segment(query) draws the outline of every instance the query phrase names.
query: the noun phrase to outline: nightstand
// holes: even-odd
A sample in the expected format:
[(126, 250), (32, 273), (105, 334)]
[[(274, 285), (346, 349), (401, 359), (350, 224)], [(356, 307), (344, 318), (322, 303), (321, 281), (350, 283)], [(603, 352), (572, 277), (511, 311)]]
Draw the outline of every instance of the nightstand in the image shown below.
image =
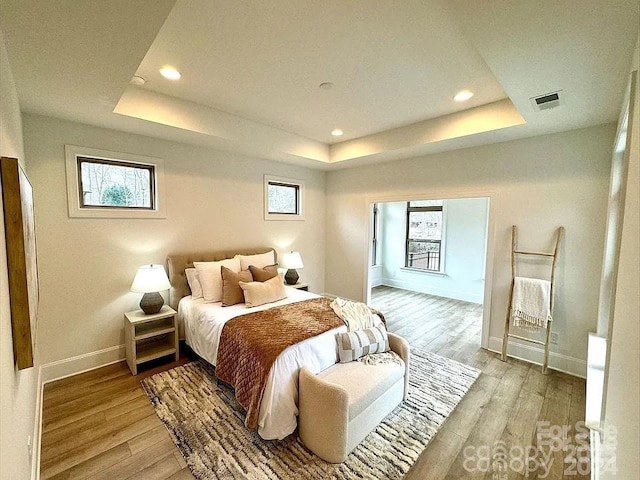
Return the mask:
[(141, 309), (125, 313), (124, 317), (125, 335), (126, 361), (133, 375), (137, 375), (139, 364), (170, 355), (173, 355), (175, 360), (179, 360), (178, 333), (176, 311), (170, 307), (165, 305), (158, 313), (146, 315)]
[(293, 285), (288, 285), (289, 287), (306, 291), (308, 291), (309, 285), (308, 283), (297, 283)]

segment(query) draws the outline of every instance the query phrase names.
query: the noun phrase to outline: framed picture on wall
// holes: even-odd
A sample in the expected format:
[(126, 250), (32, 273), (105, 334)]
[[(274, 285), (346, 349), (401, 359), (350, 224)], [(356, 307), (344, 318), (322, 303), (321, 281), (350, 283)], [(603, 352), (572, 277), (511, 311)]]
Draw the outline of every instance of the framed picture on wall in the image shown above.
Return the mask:
[(39, 290), (36, 251), (33, 193), (32, 187), (25, 173), (19, 164), (17, 159), (2, 157), (0, 161), (0, 176), (2, 184), (2, 197), (8, 274), (9, 294), (14, 357), (17, 368), (22, 369), (32, 367), (36, 327)]

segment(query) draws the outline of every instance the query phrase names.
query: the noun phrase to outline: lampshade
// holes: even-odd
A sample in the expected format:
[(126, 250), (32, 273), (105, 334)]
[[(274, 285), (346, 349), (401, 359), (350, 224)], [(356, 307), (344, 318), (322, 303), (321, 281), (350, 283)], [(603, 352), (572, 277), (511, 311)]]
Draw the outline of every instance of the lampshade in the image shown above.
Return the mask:
[(132, 292), (143, 293), (151, 293), (169, 289), (171, 286), (163, 266), (158, 264), (148, 264), (139, 267), (130, 289)]
[(291, 251), (292, 252), (285, 253), (279, 263), (280, 267), (288, 269), (294, 269), (303, 268), (304, 266), (299, 252)]

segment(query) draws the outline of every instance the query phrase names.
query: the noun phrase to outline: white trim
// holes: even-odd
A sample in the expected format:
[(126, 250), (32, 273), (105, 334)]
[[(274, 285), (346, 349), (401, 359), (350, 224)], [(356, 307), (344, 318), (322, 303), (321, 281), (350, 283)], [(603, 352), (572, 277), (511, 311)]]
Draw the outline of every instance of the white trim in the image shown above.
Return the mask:
[[(264, 220), (269, 221), (301, 221), (305, 220), (305, 182), (300, 180), (289, 178), (268, 175), (264, 175), (263, 200), (264, 216)], [(268, 208), (268, 187), (270, 182), (282, 183), (298, 187), (298, 202), (299, 210), (298, 214), (277, 214), (269, 213)]]
[(604, 415), (602, 411), (604, 394), (604, 378), (607, 349), (607, 338), (600, 336), (593, 332), (589, 332), (589, 336), (587, 354), (587, 371), (586, 394), (585, 417), (585, 423), (588, 428), (600, 432), (604, 432)]
[(40, 454), (41, 450), (42, 428), (43, 404), (43, 394), (42, 371), (41, 367), (38, 367), (38, 374), (36, 388), (36, 406), (34, 420), (34, 426), (32, 440), (31, 469), (31, 480), (40, 480)]
[(484, 286), (482, 337), (481, 344), (483, 348), (488, 348), (489, 344), (490, 329), (492, 310), (492, 298), (493, 276), (495, 248), (495, 210), (496, 201), (499, 197), (499, 193), (492, 193), (488, 195), (487, 216), (486, 248), (485, 255)]
[[(587, 365), (585, 360), (550, 351), (549, 360), (549, 368), (561, 372), (582, 378), (586, 378)], [(510, 340), (508, 348), (508, 356), (538, 365), (542, 366), (544, 355), (544, 349), (532, 345), (521, 343), (516, 340)], [(501, 353), (502, 345), (502, 338), (490, 336), (488, 350), (497, 353)]]
[(407, 267), (401, 266), (403, 267), (398, 267), (398, 269), (406, 272), (429, 276), (445, 277), (448, 275), (444, 272), (440, 271), (436, 271), (423, 269), (411, 267)]
[[(70, 217), (75, 218), (138, 218), (161, 219), (166, 218), (166, 210), (164, 182), (164, 163), (162, 159), (126, 153), (114, 152), (73, 145), (65, 145), (68, 212)], [(78, 179), (77, 156), (86, 156), (153, 166), (155, 171), (155, 201), (156, 209), (148, 210), (121, 208), (81, 208), (78, 187), (79, 183)]]
[(499, 197), (498, 193), (492, 190), (441, 190), (443, 191), (419, 192), (410, 192), (392, 195), (374, 195), (366, 197), (364, 204), (366, 214), (365, 218), (368, 219), (368, 227), (364, 236), (364, 267), (363, 298), (366, 303), (370, 303), (371, 280), (369, 275), (370, 244), (369, 240), (371, 232), (371, 205), (374, 203), (405, 202), (415, 198), (430, 199), (487, 198), (488, 202), (487, 214), (488, 220), (484, 291), (482, 333), (481, 348), (489, 349), (489, 335), (491, 320), (491, 301), (493, 282), (495, 219), (495, 200)]
[(106, 366), (121, 361), (125, 359), (125, 345), (118, 345), (112, 347), (45, 364), (40, 367), (42, 372), (42, 383), (44, 384)]

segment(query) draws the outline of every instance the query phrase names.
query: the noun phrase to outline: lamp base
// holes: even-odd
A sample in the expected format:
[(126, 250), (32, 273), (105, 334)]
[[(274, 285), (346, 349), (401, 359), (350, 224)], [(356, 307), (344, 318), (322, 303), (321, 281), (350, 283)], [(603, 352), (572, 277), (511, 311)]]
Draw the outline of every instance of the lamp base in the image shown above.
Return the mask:
[(299, 276), (296, 270), (294, 269), (288, 269), (285, 275), (285, 280), (288, 285), (294, 285), (298, 282)]
[(149, 293), (145, 293), (142, 298), (139, 305), (142, 310), (147, 314), (153, 314), (158, 313), (161, 309), (164, 303), (164, 299), (159, 292), (153, 292)]

